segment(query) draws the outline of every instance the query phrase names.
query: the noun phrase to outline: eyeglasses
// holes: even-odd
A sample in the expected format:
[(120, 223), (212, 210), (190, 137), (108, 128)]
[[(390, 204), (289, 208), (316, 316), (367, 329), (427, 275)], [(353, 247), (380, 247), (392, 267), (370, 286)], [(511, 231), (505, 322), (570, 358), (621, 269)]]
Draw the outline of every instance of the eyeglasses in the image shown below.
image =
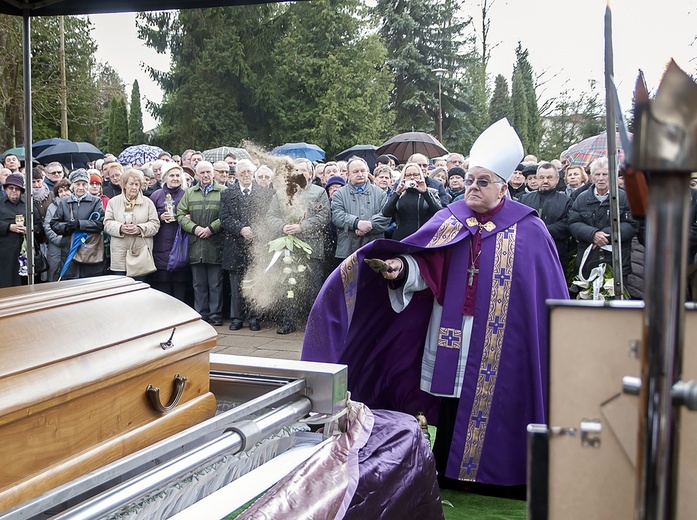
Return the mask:
[(422, 168), (428, 168), (428, 164), (423, 164), (417, 163), (418, 166)]
[(229, 169), (227, 170), (223, 170), (215, 169), (217, 170), (213, 170), (217, 173), (225, 174), (229, 174), (230, 173)]
[(414, 172), (415, 173), (406, 173), (404, 174), (404, 178), (420, 178), (422, 174), (418, 173)]
[(90, 182), (90, 185), (93, 186), (101, 186), (101, 183), (99, 182)]
[(64, 173), (61, 171), (47, 171), (46, 173), (49, 175), (61, 175)]
[(470, 178), (466, 178), (464, 181), (464, 185), (468, 187), (476, 183), (478, 187), (483, 188), (487, 188), (490, 184), (494, 184), (503, 183), (503, 181), (492, 181), (485, 179), (477, 179), (477, 180)]

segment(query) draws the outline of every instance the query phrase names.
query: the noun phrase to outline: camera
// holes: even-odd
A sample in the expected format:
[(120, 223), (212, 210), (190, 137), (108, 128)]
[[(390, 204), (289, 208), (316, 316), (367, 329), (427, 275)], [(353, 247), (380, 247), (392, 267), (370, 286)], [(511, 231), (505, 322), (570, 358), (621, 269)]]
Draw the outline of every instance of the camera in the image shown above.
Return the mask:
[(407, 181), (406, 184), (405, 183), (407, 189), (412, 188), (416, 188), (417, 186), (417, 182), (415, 181)]

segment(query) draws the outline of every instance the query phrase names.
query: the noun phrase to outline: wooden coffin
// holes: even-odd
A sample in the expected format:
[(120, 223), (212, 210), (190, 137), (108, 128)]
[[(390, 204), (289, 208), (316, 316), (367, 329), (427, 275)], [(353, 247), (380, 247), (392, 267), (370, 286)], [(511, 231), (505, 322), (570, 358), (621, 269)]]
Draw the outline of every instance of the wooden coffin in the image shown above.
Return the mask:
[[(8, 509), (48, 490), (213, 416), (216, 408), (215, 398), (209, 390), (209, 351), (215, 346), (216, 332), (185, 304), (130, 278), (111, 276), (7, 289), (0, 291), (0, 449), (0, 511)], [(167, 405), (178, 396), (177, 404), (168, 409)]]

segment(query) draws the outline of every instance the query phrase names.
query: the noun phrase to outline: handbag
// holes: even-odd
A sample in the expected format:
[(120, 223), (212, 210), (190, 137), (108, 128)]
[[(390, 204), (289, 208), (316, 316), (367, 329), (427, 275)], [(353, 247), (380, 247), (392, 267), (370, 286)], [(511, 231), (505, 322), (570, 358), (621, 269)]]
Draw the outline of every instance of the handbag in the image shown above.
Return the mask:
[(167, 271), (173, 271), (184, 268), (188, 265), (189, 261), (188, 254), (188, 234), (182, 228), (180, 223), (175, 235), (172, 248), (169, 257), (167, 267)]
[[(76, 251), (73, 257), (73, 260), (79, 263), (88, 264), (97, 264), (103, 262), (105, 257), (105, 247), (103, 234), (100, 232), (88, 234)], [(70, 213), (71, 221), (74, 221), (73, 210), (72, 204), (70, 206)], [(95, 214), (99, 221), (99, 215), (95, 213), (90, 216), (90, 221)]]
[(97, 264), (103, 262), (105, 257), (105, 248), (104, 239), (102, 233), (94, 233), (88, 235), (86, 239), (81, 246), (79, 246), (73, 258), (74, 261), (85, 264)]
[(135, 240), (130, 249), (127, 250), (126, 259), (126, 272), (127, 276), (136, 277), (141, 277), (156, 271), (153, 255), (145, 239), (141, 233), (139, 237), (143, 240), (144, 244), (140, 249), (134, 251)]

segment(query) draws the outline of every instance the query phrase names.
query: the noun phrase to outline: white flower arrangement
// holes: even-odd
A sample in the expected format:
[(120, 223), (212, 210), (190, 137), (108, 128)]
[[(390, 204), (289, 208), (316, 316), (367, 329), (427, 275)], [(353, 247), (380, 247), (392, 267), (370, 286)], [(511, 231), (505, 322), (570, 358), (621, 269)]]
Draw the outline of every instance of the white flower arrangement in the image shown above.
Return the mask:
[[(306, 264), (300, 262), (309, 260), (312, 252), (311, 246), (293, 235), (285, 235), (268, 243), (270, 253), (273, 253), (273, 257), (266, 271), (270, 269), (280, 257), (284, 265), (281, 271), (283, 275), (282, 279), (280, 280), (282, 284), (287, 283), (290, 287), (298, 285), (308, 268)], [(293, 289), (286, 291), (286, 298), (291, 299), (295, 297)]]

